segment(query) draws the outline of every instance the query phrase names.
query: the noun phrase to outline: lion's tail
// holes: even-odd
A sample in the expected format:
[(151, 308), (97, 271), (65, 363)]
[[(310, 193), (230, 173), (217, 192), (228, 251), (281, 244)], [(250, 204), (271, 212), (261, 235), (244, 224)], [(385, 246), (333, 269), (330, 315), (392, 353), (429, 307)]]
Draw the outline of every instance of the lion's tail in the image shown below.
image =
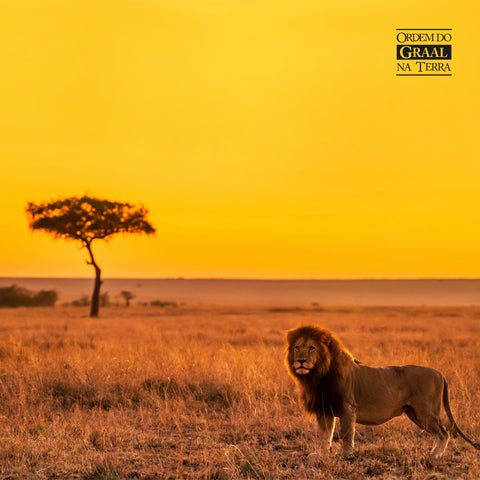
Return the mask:
[(472, 440), (462, 432), (456, 423), (450, 408), (448, 389), (448, 384), (445, 378), (444, 380), (443, 401), (445, 411), (452, 426), (452, 433), (455, 433), (459, 435), (466, 441), (472, 445), (475, 448), (480, 450), (480, 443)]

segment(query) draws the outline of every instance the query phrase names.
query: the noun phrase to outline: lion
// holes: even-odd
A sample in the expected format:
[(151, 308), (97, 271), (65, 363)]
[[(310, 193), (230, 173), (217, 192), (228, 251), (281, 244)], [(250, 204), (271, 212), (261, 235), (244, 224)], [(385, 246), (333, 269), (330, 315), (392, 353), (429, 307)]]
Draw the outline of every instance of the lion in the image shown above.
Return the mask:
[(380, 425), (404, 413), (420, 428), (436, 436), (437, 441), (431, 452), (432, 457), (436, 459), (441, 458), (449, 440), (449, 431), (441, 424), (440, 415), (442, 404), (451, 424), (449, 428), (450, 433), (459, 435), (478, 450), (480, 444), (473, 441), (462, 432), (455, 422), (450, 407), (447, 381), (439, 371), (426, 367), (412, 365), (377, 368), (366, 366), (357, 361), (332, 332), (319, 326), (301, 326), (287, 332), (287, 343), (285, 361), (288, 372), (297, 384), (303, 406), (306, 412), (316, 418), (320, 432), (321, 450), (330, 450), (336, 418), (340, 419), (340, 435), (343, 455), (348, 458), (353, 457), (355, 424), (372, 425)]

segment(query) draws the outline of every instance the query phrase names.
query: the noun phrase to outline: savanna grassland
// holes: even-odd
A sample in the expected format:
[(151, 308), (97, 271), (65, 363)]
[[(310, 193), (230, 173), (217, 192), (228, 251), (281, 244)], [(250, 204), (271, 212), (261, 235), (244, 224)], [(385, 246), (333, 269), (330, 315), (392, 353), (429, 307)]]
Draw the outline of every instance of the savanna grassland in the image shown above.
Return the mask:
[(100, 319), (89, 319), (83, 309), (75, 307), (0, 309), (0, 478), (21, 479), (73, 478), (110, 479), (182, 478), (351, 479), (480, 479), (480, 453), (460, 439), (452, 439), (442, 460), (432, 463), (427, 456), (434, 440), (402, 416), (380, 427), (357, 426), (355, 461), (345, 461), (336, 454), (340, 448), (336, 441), (333, 454), (316, 466), (309, 465), (307, 455), (315, 450), (315, 427), (302, 414), (293, 384), (283, 365), (284, 331), (301, 323), (319, 323), (334, 330), (359, 361), (376, 366), (415, 363), (440, 369), (449, 380), (452, 410), (461, 428), (476, 439), (480, 437), (479, 387), (480, 383), (480, 308), (453, 308), (414, 307), (279, 308), (182, 306), (167, 308), (138, 306), (129, 308), (109, 307), (102, 310)]

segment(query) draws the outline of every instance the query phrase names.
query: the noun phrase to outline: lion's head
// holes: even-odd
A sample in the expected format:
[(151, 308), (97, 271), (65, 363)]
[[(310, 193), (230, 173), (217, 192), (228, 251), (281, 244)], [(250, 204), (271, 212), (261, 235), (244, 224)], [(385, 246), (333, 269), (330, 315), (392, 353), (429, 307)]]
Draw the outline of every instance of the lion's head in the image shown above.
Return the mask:
[(313, 374), (316, 376), (323, 376), (332, 369), (336, 367), (339, 360), (339, 355), (344, 352), (351, 358), (350, 354), (343, 346), (333, 333), (326, 329), (316, 326), (301, 326), (287, 332), (287, 343), (285, 361), (289, 373), (296, 379), (306, 379)]
[(315, 372), (317, 374), (325, 374), (329, 370), (331, 362), (331, 355), (329, 349), (330, 339), (329, 332), (317, 327), (307, 326), (303, 326), (287, 332), (286, 365), (291, 375), (298, 378)]

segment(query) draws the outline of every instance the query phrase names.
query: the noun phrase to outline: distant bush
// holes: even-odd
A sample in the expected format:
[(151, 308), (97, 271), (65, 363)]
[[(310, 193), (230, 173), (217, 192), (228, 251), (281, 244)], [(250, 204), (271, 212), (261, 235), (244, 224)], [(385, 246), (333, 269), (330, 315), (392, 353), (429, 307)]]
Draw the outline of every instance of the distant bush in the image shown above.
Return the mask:
[(90, 298), (86, 295), (85, 295), (80, 298), (81, 299), (74, 300), (70, 303), (74, 306), (82, 307), (85, 306), (89, 306), (90, 304)]
[(110, 306), (111, 304), (109, 292), (107, 291), (100, 295), (100, 306), (105, 307)]
[(154, 300), (155, 301), (151, 301), (150, 304), (151, 306), (170, 307), (176, 307), (179, 305), (175, 302), (170, 302), (166, 301)]
[(54, 306), (59, 297), (55, 290), (42, 290), (35, 292), (29, 290), (15, 285), (11, 285), (13, 286), (0, 288), (0, 307), (15, 307), (26, 306), (30, 307), (45, 306)]
[[(73, 300), (71, 303), (72, 306), (80, 307), (89, 306), (91, 305), (91, 299), (88, 295), (84, 295), (77, 300)], [(108, 291), (100, 295), (99, 304), (103, 307), (111, 305), (109, 292)]]
[(58, 298), (58, 293), (54, 290), (41, 290), (34, 295), (33, 300), (33, 306), (54, 306)]

